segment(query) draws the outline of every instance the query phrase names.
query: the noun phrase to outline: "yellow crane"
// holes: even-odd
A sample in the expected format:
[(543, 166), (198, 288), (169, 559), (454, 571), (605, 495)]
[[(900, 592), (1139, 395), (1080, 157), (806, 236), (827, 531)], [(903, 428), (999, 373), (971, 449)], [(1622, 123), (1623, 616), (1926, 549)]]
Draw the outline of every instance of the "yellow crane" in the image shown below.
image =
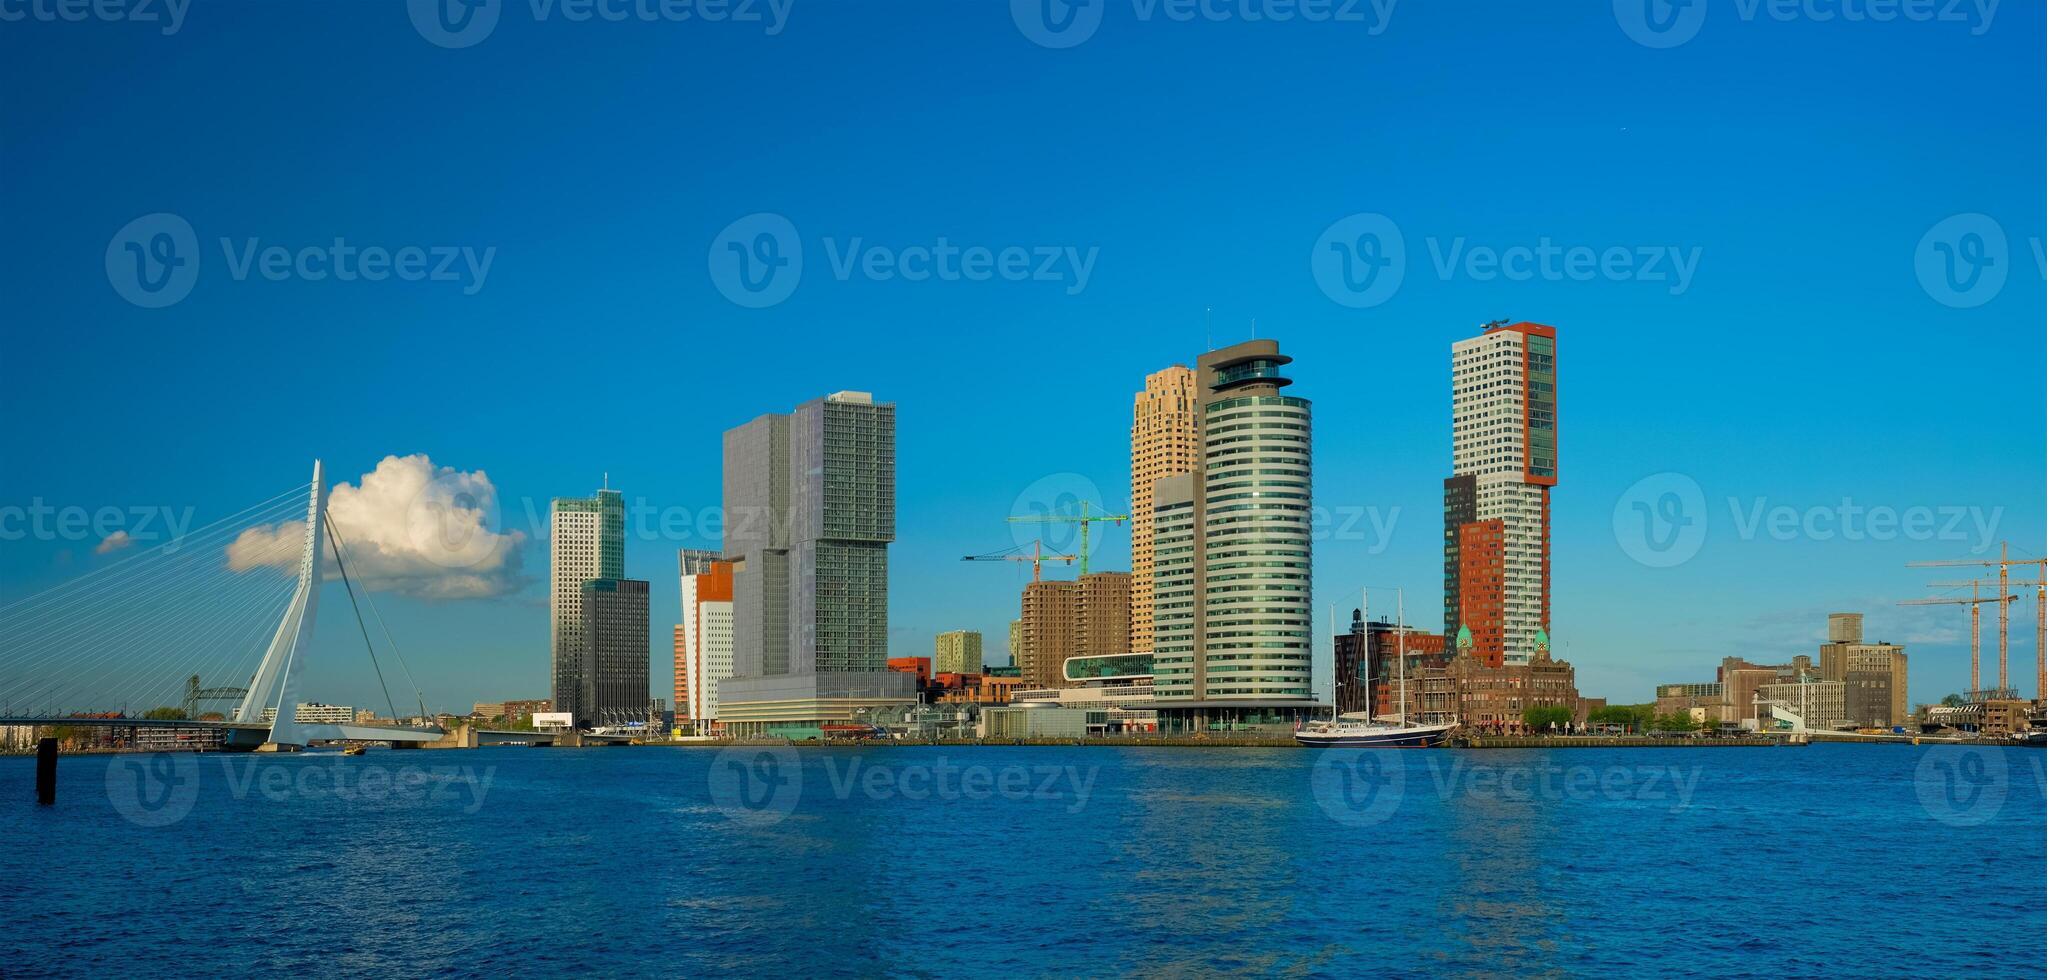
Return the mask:
[(1110, 522), (1120, 525), (1130, 519), (1130, 515), (1092, 514), (1090, 501), (1081, 500), (1079, 514), (1022, 515), (1008, 517), (1010, 523), (1078, 523), (1080, 528), (1079, 571), (1084, 577), (1089, 571), (1088, 563), (1090, 552), (1090, 528), (1093, 523)]
[[(2013, 584), (2008, 578), (2012, 566), (2039, 565), (2039, 582), (2047, 582), (2047, 558), (2013, 559), (2009, 557), (2009, 542), (2003, 542), (1999, 559), (1973, 559), (1909, 562), (1906, 567), (1994, 567), (1998, 568), (1999, 636), (1999, 663), (2000, 687), (2004, 686), (2008, 666), (2009, 586)], [(2036, 613), (2036, 697), (2047, 698), (2047, 586), (2041, 586)], [(2035, 584), (2021, 582), (2015, 584), (2028, 585)]]
[[(2016, 596), (1995, 597), (1971, 596), (1973, 597), (1931, 598), (1900, 601), (1899, 605), (1950, 605), (1957, 604), (1969, 606), (1971, 621), (1971, 691), (1982, 691), (1980, 660), (1980, 604), (1992, 602), (1999, 603), (2000, 612), (2004, 610), (2009, 602), (2016, 600)], [(2000, 688), (2004, 687), (2004, 679), (2000, 677)]]

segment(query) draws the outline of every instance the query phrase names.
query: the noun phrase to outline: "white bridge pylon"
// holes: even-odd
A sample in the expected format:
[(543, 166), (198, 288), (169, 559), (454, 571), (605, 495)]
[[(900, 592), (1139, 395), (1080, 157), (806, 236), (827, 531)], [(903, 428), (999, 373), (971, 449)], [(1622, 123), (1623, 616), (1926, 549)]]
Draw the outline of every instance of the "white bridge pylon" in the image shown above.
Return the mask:
[(260, 724), (263, 708), (275, 709), (265, 748), (300, 747), (307, 741), (296, 718), (297, 684), (314, 632), (321, 581), (321, 552), (325, 541), (326, 495), (321, 462), (315, 459), (298, 584), (284, 616), (233, 719), (238, 724)]

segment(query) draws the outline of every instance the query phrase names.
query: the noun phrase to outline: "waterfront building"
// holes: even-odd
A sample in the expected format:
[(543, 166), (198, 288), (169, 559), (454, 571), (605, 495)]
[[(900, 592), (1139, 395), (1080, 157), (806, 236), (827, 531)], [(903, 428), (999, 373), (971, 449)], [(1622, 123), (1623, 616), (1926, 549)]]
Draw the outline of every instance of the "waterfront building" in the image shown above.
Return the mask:
[(1146, 376), (1144, 389), (1135, 395), (1131, 433), (1131, 566), (1129, 651), (1150, 651), (1153, 647), (1153, 534), (1151, 520), (1154, 484), (1162, 478), (1195, 472), (1199, 464), (1200, 448), (1197, 420), (1196, 374), (1182, 365), (1175, 365)]
[(1496, 731), (1510, 734), (1525, 733), (1524, 713), (1530, 708), (1557, 707), (1569, 711), (1574, 725), (1585, 725), (1590, 708), (1602, 703), (1581, 697), (1575, 685), (1575, 669), (1569, 662), (1551, 659), (1547, 636), (1538, 632), (1534, 652), (1527, 663), (1494, 664), (1475, 654), (1469, 628), (1459, 630), (1457, 653), (1444, 659), (1425, 655), (1412, 658), (1407, 678), (1409, 720), (1429, 724), (1458, 723), (1472, 729)]
[(1658, 716), (1682, 714), (1697, 716), (1700, 720), (1716, 724), (1725, 721), (1739, 720), (1727, 714), (1727, 698), (1724, 684), (1719, 682), (1699, 683), (1676, 683), (1659, 685), (1656, 689), (1655, 712)]
[(580, 684), (573, 713), (578, 724), (587, 727), (626, 727), (646, 721), (650, 699), (649, 594), (647, 581), (601, 577), (583, 583), (581, 610), (584, 647), (580, 665)]
[[(471, 717), (486, 721), (501, 718), (508, 723), (515, 723), (534, 714), (550, 710), (551, 704), (547, 699), (531, 700), (512, 700), (500, 702), (477, 702), (472, 705)], [(363, 709), (356, 712), (356, 723), (361, 724), (376, 720), (373, 712)]]
[(930, 680), (929, 699), (932, 703), (953, 704), (999, 705), (1009, 703), (1022, 684), (1021, 678), (997, 676), (983, 673), (935, 673)]
[(132, 747), (136, 751), (159, 752), (192, 751), (219, 751), (224, 748), (226, 732), (225, 728), (138, 727), (134, 732)]
[(719, 716), (727, 733), (743, 735), (781, 734), (806, 737), (824, 724), (848, 722), (856, 710), (917, 701), (911, 679), (888, 669), (888, 546), (895, 538), (895, 405), (876, 402), (869, 393), (845, 391), (804, 403), (789, 415), (768, 414), (724, 433), (724, 499), (727, 519), (722, 557), (733, 566), (733, 674), (719, 686)]
[(1420, 668), (1446, 666), (1449, 656), (1444, 636), (1410, 627), (1403, 628), (1385, 618), (1367, 623), (1361, 609), (1353, 609), (1349, 630), (1334, 636), (1334, 659), (1337, 681), (1335, 695), (1338, 713), (1348, 714), (1370, 711), (1376, 716), (1393, 716), (1398, 714), (1399, 653), (1405, 650), (1409, 678), (1419, 677)]
[(1011, 703), (1022, 706), (1043, 705), (1104, 711), (1109, 732), (1156, 732), (1159, 726), (1153, 694), (1153, 658), (1145, 652), (1069, 658), (1063, 669), (1064, 686), (1055, 687), (1023, 687), (1014, 691)]
[(1374, 713), (1383, 716), (1397, 714), (1402, 675), (1400, 659), (1403, 653), (1406, 659), (1405, 677), (1412, 678), (1425, 668), (1446, 666), (1450, 657), (1446, 637), (1409, 626), (1404, 628), (1383, 618), (1366, 623), (1367, 675), (1371, 682), (1371, 702)]
[(1905, 724), (1910, 718), (1907, 677), (1908, 660), (1903, 644), (1863, 642), (1863, 615), (1857, 613), (1829, 614), (1827, 641), (1820, 646), (1820, 671), (1825, 680), (1843, 682), (1846, 690), (1846, 712), (1848, 718), (1865, 727), (1888, 727)]
[(719, 716), (719, 687), (734, 671), (734, 565), (715, 552), (684, 549), (678, 555), (682, 622), (676, 626), (677, 657), (675, 699), (678, 727), (687, 728), (686, 734), (709, 735), (717, 731)]
[(1197, 433), (1201, 456), (1195, 471), (1158, 480), (1152, 487), (1154, 688), (1163, 726), (1181, 729), (1290, 728), (1312, 711), (1312, 600), (1310, 578), (1312, 505), (1312, 420), (1309, 400), (1280, 393), (1292, 382), (1279, 372), (1291, 361), (1272, 340), (1254, 340), (1204, 354), (1197, 360)]
[(1022, 622), (1020, 618), (1011, 620), (1009, 627), (1007, 652), (1009, 659), (1009, 665), (1014, 666), (1020, 662)]
[[(294, 720), (300, 724), (351, 724), (355, 723), (356, 709), (351, 706), (331, 705), (315, 702), (297, 703), (294, 712)], [(266, 723), (274, 722), (276, 717), (276, 708), (263, 708), (259, 715), (261, 720)]]
[(888, 660), (888, 668), (913, 678), (919, 701), (928, 704), (1006, 704), (1022, 683), (1021, 678), (981, 672), (934, 671), (934, 659), (922, 657), (898, 657)]
[(954, 630), (938, 634), (934, 641), (933, 669), (936, 673), (979, 674), (983, 668), (982, 635), (978, 631), (966, 630)]
[(1756, 689), (1766, 704), (1764, 709), (1756, 714), (1756, 728), (1765, 730), (1789, 727), (1783, 719), (1783, 713), (1794, 713), (1803, 718), (1806, 729), (1821, 730), (1858, 727), (1847, 711), (1846, 684), (1841, 681), (1819, 679), (1816, 675), (1808, 674), (1799, 681), (1765, 684)]
[(1718, 721), (1741, 724), (1745, 728), (1769, 727), (1766, 719), (1772, 714), (1768, 705), (1758, 706), (1757, 697), (1764, 696), (1763, 687), (1774, 685), (1792, 685), (1826, 679), (1814, 665), (1810, 656), (1798, 655), (1785, 664), (1770, 665), (1756, 664), (1737, 657), (1724, 658), (1716, 674), (1717, 685), (1721, 693), (1718, 714)]
[(1101, 710), (1034, 705), (983, 709), (980, 714), (980, 736), (984, 738), (1042, 738), (1075, 739), (1110, 733), (1108, 712)]
[(1130, 574), (1122, 572), (1093, 572), (1071, 581), (1036, 581), (1025, 586), (1021, 601), (1022, 645), (1018, 664), (1027, 685), (1038, 687), (1061, 686), (1063, 665), (1071, 657), (1128, 653)]
[(1452, 344), (1453, 475), (1445, 481), (1444, 577), (1446, 637), (1471, 630), (1473, 655), (1491, 665), (1527, 663), (1533, 658), (1538, 634), (1546, 637), (1550, 620), (1550, 497), (1558, 481), (1556, 329), (1541, 324), (1494, 322), (1478, 336)]
[(622, 493), (606, 488), (589, 498), (554, 498), (550, 508), (550, 615), (551, 701), (558, 710), (584, 715), (578, 699), (587, 679), (583, 659), (587, 646), (583, 604), (585, 583), (598, 579), (618, 580), (624, 577), (624, 507)]

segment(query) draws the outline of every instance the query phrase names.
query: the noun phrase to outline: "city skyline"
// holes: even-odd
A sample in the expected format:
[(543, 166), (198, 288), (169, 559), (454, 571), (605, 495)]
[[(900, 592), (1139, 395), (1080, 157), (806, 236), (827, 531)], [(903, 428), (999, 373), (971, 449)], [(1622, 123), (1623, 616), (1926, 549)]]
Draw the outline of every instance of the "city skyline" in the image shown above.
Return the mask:
[[(0, 832), (10, 840), (0, 973), (67, 976), (100, 963), (217, 976), (745, 976), (1736, 975), (1819, 962), (1848, 975), (1980, 973), (2031, 954), (1985, 943), (2015, 871), (2047, 860), (2047, 198), (2040, 62), (2047, 3), (1994, 0), (1036, 0), (876, 3), (745, 0), (382, 0), (376, 3), (0, 0), (0, 310)], [(1820, 840), (1795, 887), (1727, 890), (1729, 859)], [(1309, 874), (1346, 849), (1407, 875)]]
[[(1961, 616), (1920, 611), (1919, 615), (1909, 615), (1913, 611), (1887, 608), (1887, 604), (1862, 603), (1879, 629), (1885, 623), (1897, 624), (1918, 621), (1922, 626), (1931, 620), (1932, 635), (1947, 638), (1946, 642), (1926, 640), (1927, 633), (1898, 632), (1895, 639), (1921, 649), (1946, 647), (1959, 652), (1965, 662), (1967, 644), (1963, 622)], [(1329, 638), (1324, 631), (1326, 611), (1332, 604), (1343, 605), (1326, 593), (1317, 599), (1315, 694), (1326, 700), (1331, 689), (1330, 681)], [(621, 515), (626, 540), (645, 541), (655, 548), (672, 540), (646, 533), (646, 525), (659, 526), (662, 514), (672, 516), (678, 507), (685, 511), (698, 510), (681, 505), (659, 508), (660, 514), (646, 515), (646, 498), (634, 497), (635, 504), (619, 503), (625, 511), (641, 510), (639, 528), (629, 516)], [(968, 616), (980, 615), (996, 624), (995, 631), (1001, 633), (1000, 627), (1007, 624), (1013, 615), (1016, 587), (1021, 587), (1022, 581), (1004, 582), (1005, 576), (996, 575), (987, 590), (991, 596), (981, 614), (969, 612)], [(1645, 673), (1660, 673), (1652, 682), (1643, 686), (1650, 694), (1674, 672), (1681, 673), (1701, 662), (1739, 654), (1739, 650), (1730, 647), (1723, 649), (1709, 649), (1699, 657), (1658, 661), (1656, 666), (1645, 669)], [(927, 651), (932, 636), (945, 630), (935, 629), (925, 634), (915, 627), (898, 626), (889, 631), (890, 640), (888, 652), (890, 656), (915, 655)], [(1602, 666), (1613, 667), (1612, 663), (1601, 664), (1605, 659), (1595, 652), (1590, 658), (1577, 653), (1583, 676), (1591, 679), (1580, 683), (1589, 693), (1610, 694), (1623, 701), (1632, 699), (1636, 695), (1601, 687)], [(666, 626), (654, 630), (650, 644), (651, 674), (656, 677), (666, 676), (673, 668), (672, 651)], [(1960, 675), (1966, 672), (1966, 664), (1937, 663), (1931, 681), (1922, 673), (1914, 688), (1919, 691), (1958, 691), (1966, 689), (1966, 685), (1937, 679), (1948, 674)], [(1118, 535), (1105, 535), (1097, 530), (1095, 554), (1097, 565), (1105, 570), (1120, 570), (1117, 566), (1127, 551), (1119, 554), (1116, 548), (1128, 539)], [(473, 697), (519, 697), (538, 692), (519, 690), (471, 690), (466, 687), (443, 695), (436, 691), (429, 691), (436, 703), (445, 697), (449, 706), (459, 706)], [(1766, 649), (1782, 651), (1788, 656), (1825, 637), (1824, 630), (1807, 629), (1782, 633), (1778, 645)], [(2030, 653), (2026, 635), (2029, 631), (2026, 612), (2021, 611), (2013, 615), (2014, 631), (2013, 647), (2022, 662)], [(1399, 586), (1418, 593), (1425, 593), (1428, 587), (1426, 581), (1420, 583), (1370, 580), (1363, 584), (1390, 587)], [(547, 559), (551, 564), (556, 558), (547, 534), (531, 534), (533, 548), (547, 552)], [(654, 596), (652, 618), (656, 625), (674, 621), (672, 617), (664, 622), (661, 597), (664, 590), (652, 590)], [(1916, 595), (1908, 586), (1912, 578), (1926, 578), (1900, 566), (1898, 571), (1900, 583), (1908, 583), (1900, 592)], [(1074, 574), (1057, 565), (1047, 565), (1046, 574), (1049, 579), (1065, 578)], [(507, 525), (498, 529), (508, 534), (521, 531), (509, 523), (517, 520), (517, 508), (506, 510)], [(424, 607), (427, 612), (449, 610), (450, 604), (438, 603)], [(2016, 672), (2023, 690), (2030, 672), (2022, 669)], [(1927, 550), (1910, 553), (1911, 558), (1932, 557), (1936, 552)], [(605, 490), (599, 496), (622, 497), (619, 491)], [(1942, 551), (1936, 553), (1948, 557), (1968, 553), (1967, 548), (1952, 555)], [(1833, 604), (1831, 608), (1857, 605), (1852, 601)], [(1922, 670), (1923, 660), (1915, 660), (1914, 670)], [(537, 564), (537, 556), (529, 555), (526, 560)], [(1571, 648), (1559, 645), (1560, 656)], [(490, 687), (507, 686), (508, 682), (500, 681)], [(1560, 638), (1560, 644), (1569, 644), (1568, 638)], [(532, 504), (528, 502), (526, 506), (530, 518)], [(1883, 634), (1884, 639), (1892, 639), (1892, 634)], [(1021, 572), (1022, 577), (1027, 581), (1028, 572)], [(684, 539), (693, 543), (697, 539)]]
[[(108, 356), (81, 359), (66, 330), (23, 332), (0, 372), (6, 432), (0, 504), (220, 516), (294, 482), (312, 456), (354, 486), (390, 455), (486, 475), (520, 566), (479, 577), (471, 599), (386, 591), (383, 611), (443, 706), (547, 693), (498, 678), (546, 675), (546, 501), (612, 481), (658, 512), (635, 527), (626, 575), (668, 583), (676, 548), (716, 546), (695, 518), (717, 502), (718, 433), (759, 413), (847, 387), (886, 393), (905, 408), (889, 652), (916, 655), (945, 628), (1002, 636), (1026, 572), (956, 561), (1015, 543), (1003, 516), (1072, 491), (1127, 506), (1130, 399), (1148, 373), (1255, 333), (1280, 340), (1318, 406), (1317, 497), (1331, 508), (1314, 569), (1319, 597), (1404, 585), (1418, 623), (1440, 577), (1448, 343), (1503, 315), (1569, 329), (1567, 491), (1556, 494), (1553, 633), (1587, 693), (1634, 699), (1725, 655), (1804, 652), (1830, 611), (1863, 609), (1872, 637), (1910, 643), (1916, 692), (1966, 688), (1967, 614), (1895, 607), (1933, 581), (1904, 562), (2044, 547), (2047, 433), (2037, 399), (1994, 403), (1990, 422), (1962, 424), (1961, 384), (2007, 389), (2002, 364), (2036, 364), (2044, 340), (2021, 326), (2047, 299), (2035, 252), (2047, 191), (2033, 176), (2041, 124), (1892, 75), (1843, 71), (1874, 62), (1908, 63), (1991, 90), (2023, 90), (2044, 11), (2007, 4), (1982, 37), (1938, 25), (1723, 24), (1671, 52), (1642, 49), (1601, 11), (1495, 11), (1497, 30), (1472, 35), (1453, 13), (1416, 4), (1363, 60), (1344, 31), (1109, 25), (1077, 51), (1047, 52), (1018, 37), (1005, 12), (935, 9), (930, 28), (976, 38), (972, 63), (839, 9), (818, 9), (777, 39), (621, 29), (593, 50), (559, 44), (573, 25), (510, 25), (470, 52), (435, 49), (402, 24), (364, 23), (318, 8), (274, 10), (273, 22), (386, 66), (351, 94), (254, 27), (194, 18), (149, 92), (78, 86), (79, 109), (104, 124), (76, 133), (30, 114), (20, 136), (48, 151), (9, 161), (26, 238), (5, 244), (24, 322), (72, 323), (104, 339)], [(774, 148), (784, 130), (809, 132), (813, 151), (699, 158), (706, 196), (654, 163), (685, 143), (615, 106), (607, 82), (693, 91), (715, 79), (776, 80), (855, 71), (875, 56), (960, 85), (877, 113), (766, 124), (739, 107), (692, 100), (674, 109), (690, 143)], [(497, 248), (488, 280), (470, 295), (459, 284), (236, 279), (223, 250), (332, 243)], [(156, 146), (251, 124), (202, 108), (253, 77), (273, 78), (347, 150), (275, 172), (199, 149), (136, 175), (129, 132)], [(843, 263), (850, 248), (932, 246), (1100, 248), (1087, 283), (877, 280)], [(176, 305), (142, 309), (109, 286), (105, 253), (124, 225), (159, 211), (188, 220), (203, 245), (197, 285)], [(758, 212), (785, 216), (806, 245), (804, 281), (777, 306), (742, 308), (721, 294), (707, 263), (723, 229)], [(1331, 301), (1310, 258), (1325, 230), (1364, 214), (1383, 214), (1406, 243), (1406, 276), (1383, 302), (1361, 310)], [(1915, 270), (1921, 241), (1954, 217), (1979, 214), (2002, 231), (2006, 276), (1980, 306), (1951, 306)], [(1473, 259), (1544, 246), (1699, 251), (1688, 282), (1510, 276)], [(121, 557), (90, 534), (9, 540), (0, 551), (0, 592), (26, 595)], [(1662, 568), (1637, 561), (1613, 523), (1670, 492), (1696, 496), (1704, 533), (1690, 559)], [(15, 52), (29, 77), (104, 78), (164, 39), (109, 30)], [(1116, 57), (1140, 54), (1162, 72), (1241, 64), (1240, 90), (1163, 108)], [(407, 96), (443, 84), (452, 58), (508, 85), (454, 118)], [(590, 106), (544, 146), (503, 136), (532, 104)], [(1341, 64), (1352, 88), (1433, 91), (1426, 103), (1340, 99), (1316, 65)], [(1472, 80), (1461, 64), (1524, 61), (1531, 36), (1549, 52), (1512, 87)], [(1042, 195), (1015, 192), (1069, 166), (1082, 140), (1112, 163)], [(655, 673), (667, 667), (679, 597), (655, 587)], [(565, 323), (610, 331), (604, 357), (562, 357)], [(1729, 119), (1719, 95), (1765, 88), (1776, 111)], [(1095, 534), (1100, 568), (1127, 569), (1128, 532)], [(561, 196), (542, 208), (504, 209), (532, 173)], [(1274, 145), (1307, 161), (1284, 181), (1228, 177), (1262, 173)], [(692, 372), (689, 409), (674, 400), (676, 376), (712, 353), (737, 369)], [(589, 393), (603, 392), (630, 425), (588, 425)], [(1010, 83), (1050, 59), (1069, 66), (1026, 95)], [(553, 59), (562, 79), (519, 78), (508, 66)], [(320, 649), (348, 649), (339, 623), (322, 623)], [(165, 523), (120, 523), (141, 545)], [(808, 173), (817, 158), (844, 164), (830, 182)], [(374, 702), (351, 677), (332, 699)], [(1316, 650), (1328, 650), (1325, 608), (1316, 609)], [(1118, 120), (1152, 119), (1140, 139)]]

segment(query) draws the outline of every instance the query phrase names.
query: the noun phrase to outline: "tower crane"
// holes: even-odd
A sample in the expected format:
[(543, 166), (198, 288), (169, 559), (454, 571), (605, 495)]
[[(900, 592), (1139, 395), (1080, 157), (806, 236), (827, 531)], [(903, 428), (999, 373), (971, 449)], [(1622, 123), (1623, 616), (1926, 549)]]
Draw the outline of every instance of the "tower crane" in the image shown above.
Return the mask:
[[(1996, 567), (1998, 571), (1999, 598), (2007, 597), (2009, 585), (2016, 584), (2027, 586), (2035, 583), (2013, 583), (2008, 580), (2011, 566), (2039, 565), (2039, 582), (2047, 582), (2047, 558), (2015, 559), (2009, 558), (2009, 542), (2003, 542), (1999, 559), (1974, 559), (1909, 562), (1906, 567)], [(2036, 697), (2047, 698), (2047, 586), (2040, 586), (2036, 613)], [(2009, 607), (2006, 600), (1999, 602), (1999, 649), (2001, 682), (2008, 664), (2008, 639)]]
[(1079, 573), (1084, 576), (1089, 573), (1090, 537), (1090, 528), (1093, 523), (1110, 522), (1120, 525), (1132, 518), (1128, 515), (1090, 514), (1091, 502), (1082, 499), (1079, 515), (1063, 514), (1012, 516), (1007, 519), (1012, 523), (1078, 523), (1080, 528)]
[(1032, 550), (1028, 552), (1021, 551), (1021, 546), (987, 554), (963, 556), (962, 561), (1027, 561), (1032, 563), (1033, 583), (1041, 581), (1041, 566), (1044, 561), (1063, 561), (1070, 565), (1078, 559), (1072, 555), (1044, 554), (1041, 541), (1033, 542)]
[[(1971, 597), (1929, 598), (1900, 601), (1899, 605), (1946, 605), (1957, 604), (1969, 606), (1971, 621), (1971, 691), (1981, 690), (1980, 645), (1981, 624), (1980, 619), (1981, 603), (1998, 602), (2002, 611), (2008, 603), (2015, 600), (2017, 596), (1991, 597), (1975, 596)], [(2000, 678), (2000, 688), (2004, 680)]]

